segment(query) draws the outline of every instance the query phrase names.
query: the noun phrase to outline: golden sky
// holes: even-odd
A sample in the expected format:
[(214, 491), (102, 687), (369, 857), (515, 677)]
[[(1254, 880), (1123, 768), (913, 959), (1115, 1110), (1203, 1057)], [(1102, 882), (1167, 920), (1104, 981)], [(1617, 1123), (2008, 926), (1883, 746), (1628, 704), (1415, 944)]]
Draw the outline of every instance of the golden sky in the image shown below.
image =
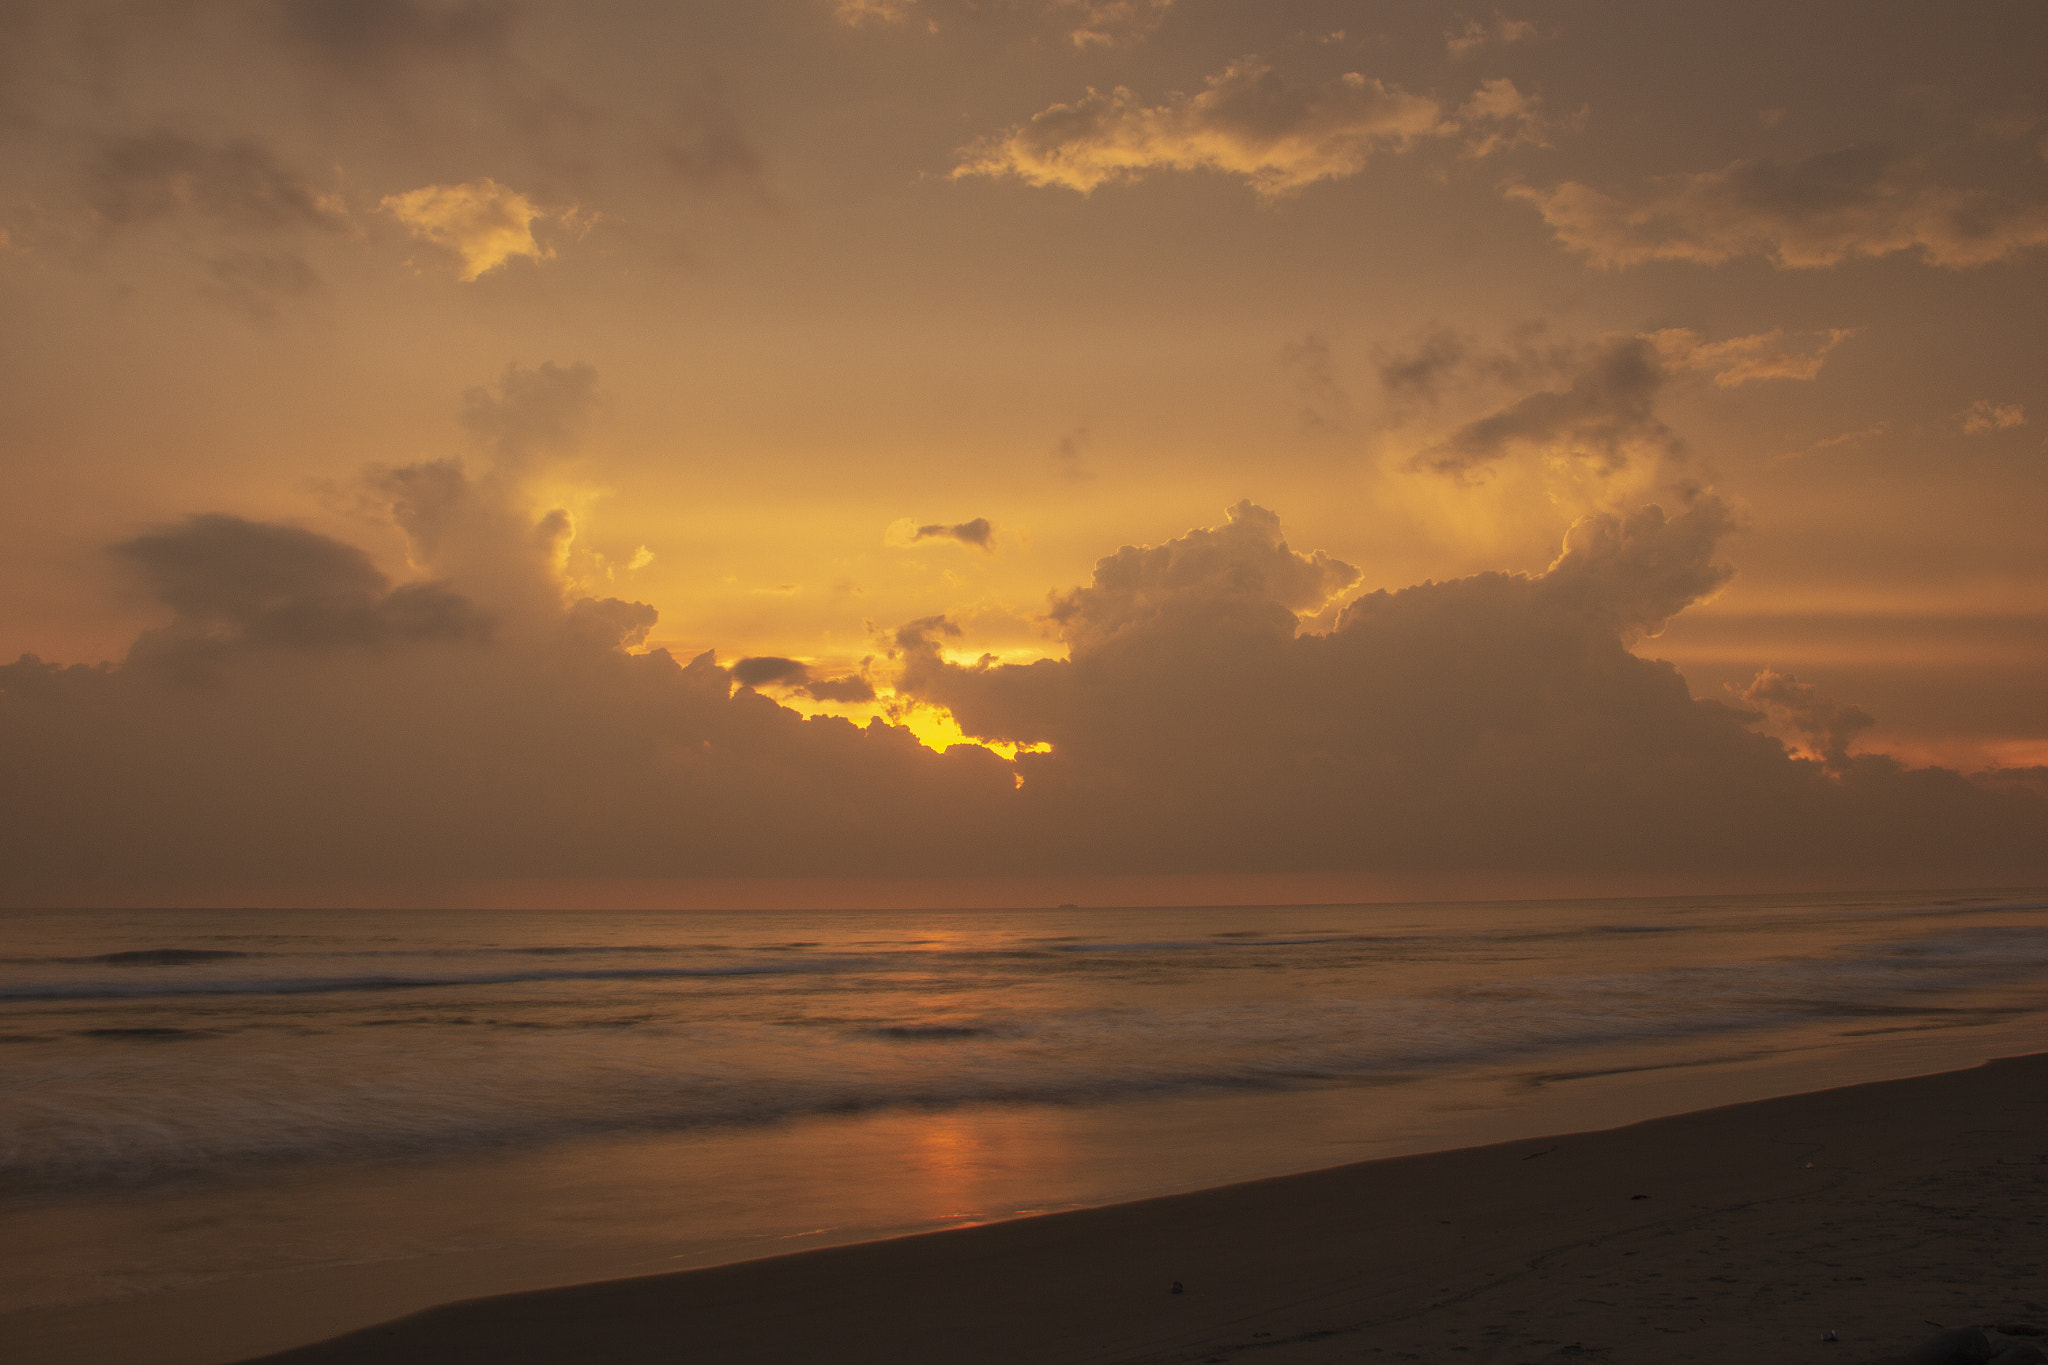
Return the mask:
[(1528, 874), (1820, 879), (1842, 867), (1903, 881), (2031, 876), (2048, 846), (2048, 415), (2040, 321), (2048, 296), (2048, 13), (2037, 3), (1383, 5), (1333, 0), (177, 0), (0, 0), (1, 657), (0, 796), (34, 885), (207, 879)]

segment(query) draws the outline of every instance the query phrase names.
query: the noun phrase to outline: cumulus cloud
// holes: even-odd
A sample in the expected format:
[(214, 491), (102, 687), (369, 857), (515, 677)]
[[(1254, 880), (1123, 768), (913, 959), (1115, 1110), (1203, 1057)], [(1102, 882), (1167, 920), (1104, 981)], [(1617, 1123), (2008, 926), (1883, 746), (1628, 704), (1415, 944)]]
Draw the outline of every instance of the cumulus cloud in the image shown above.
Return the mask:
[(1053, 596), (1050, 613), (1070, 645), (1088, 649), (1159, 621), (1161, 616), (1195, 609), (1211, 622), (1230, 621), (1249, 613), (1265, 626), (1291, 625), (1300, 614), (1312, 614), (1359, 579), (1359, 570), (1318, 550), (1308, 554), (1294, 552), (1282, 536), (1278, 515), (1245, 500), (1228, 509), (1223, 527), (1196, 529), (1159, 547), (1126, 546), (1097, 564), (1092, 585)]
[(1104, 184), (1133, 180), (1152, 170), (1213, 170), (1243, 177), (1261, 196), (1287, 195), (1319, 180), (1356, 175), (1376, 152), (1404, 149), (1419, 140), (1451, 131), (1440, 103), (1353, 72), (1318, 86), (1291, 85), (1266, 61), (1247, 55), (1208, 79), (1202, 91), (1146, 105), (1133, 91), (1120, 86), (1105, 94), (1092, 89), (1079, 101), (1051, 106), (1020, 125), (965, 149), (953, 176), (1012, 176), (1038, 186), (1060, 186), (1087, 193)]
[[(112, 552), (169, 617), (113, 664), (60, 666), (29, 657), (0, 668), (0, 854), (16, 887), (38, 878), (504, 876), (871, 872), (933, 863), (928, 841), (966, 851), (977, 833), (997, 828), (1016, 787), (1008, 765), (974, 745), (937, 755), (896, 725), (803, 717), (736, 683), (736, 670), (765, 683), (764, 669), (841, 699), (861, 695), (865, 678), (812, 679), (799, 661), (756, 659), (727, 671), (708, 652), (688, 661), (641, 647), (658, 614), (649, 604), (578, 594), (561, 574), (553, 548), (562, 514), (532, 509), (517, 469), (470, 472), (446, 458), (365, 475), (366, 502), (404, 536), (411, 575), (397, 582), (359, 548), (302, 528), (209, 513), (127, 539)], [(492, 395), (517, 408), (524, 370)]]
[[(1675, 670), (1628, 648), (1728, 580), (1715, 552), (1732, 519), (1718, 501), (1701, 495), (1671, 512), (1655, 507), (1589, 517), (1574, 527), (1559, 558), (1541, 575), (1488, 574), (1355, 597), (1327, 634), (1302, 633), (1299, 614), (1353, 579), (1348, 570), (1288, 551), (1272, 514), (1241, 504), (1228, 523), (1151, 547), (1129, 547), (1099, 564), (1093, 584), (1054, 600), (1069, 656), (1024, 665), (946, 661), (943, 619), (913, 623), (898, 635), (907, 691), (948, 708), (970, 735), (1051, 744), (1047, 754), (1019, 754), (1020, 804), (1033, 820), (1054, 809), (1088, 809), (1103, 841), (1158, 865), (1351, 866), (1831, 866), (2040, 861), (2023, 843), (2048, 828), (2048, 806), (1938, 770), (1906, 770), (1880, 755), (1847, 755), (1845, 740), (1808, 761), (1756, 728), (1761, 712), (1692, 698)], [(1801, 712), (1828, 735), (1854, 734), (1856, 720)]]
[(1553, 187), (1511, 186), (1506, 193), (1537, 208), (1560, 243), (1606, 268), (1669, 260), (1711, 265), (1742, 257), (1759, 256), (1782, 268), (1820, 268), (1856, 259), (1911, 252), (1933, 265), (1959, 269), (2005, 260), (2048, 243), (2048, 207), (1994, 191), (1943, 184), (1927, 161), (1883, 147), (1859, 147), (1812, 156), (1802, 161), (1740, 160), (1718, 170), (1657, 178), (1635, 192), (1610, 193), (1570, 180)]
[(1783, 328), (1714, 342), (1690, 329), (1665, 329), (1646, 335), (1664, 365), (1671, 369), (1700, 371), (1709, 374), (1717, 387), (1733, 387), (1750, 382), (1775, 379), (1812, 380), (1818, 376), (1830, 351), (1854, 333), (1854, 329), (1829, 329), (1804, 348), (1789, 344)]
[(1979, 434), (2012, 429), (2025, 425), (2027, 418), (2023, 404), (1999, 404), (1987, 399), (1977, 399), (1960, 414), (1958, 419), (1962, 430), (1968, 434)]
[(138, 225), (190, 210), (234, 229), (270, 233), (301, 229), (333, 231), (346, 225), (346, 213), (339, 201), (316, 191), (260, 141), (242, 138), (213, 145), (161, 128), (149, 133), (106, 138), (99, 143), (85, 171), (86, 199), (104, 222), (117, 226)]
[(551, 210), (540, 207), (529, 198), (486, 177), (468, 183), (431, 185), (381, 199), (379, 206), (403, 224), (413, 237), (449, 248), (461, 259), (460, 278), (470, 282), (518, 257), (539, 261), (552, 259), (555, 250), (537, 240), (532, 230), (536, 221), (573, 221), (574, 210)]
[(1875, 727), (1877, 721), (1861, 708), (1836, 702), (1810, 684), (1800, 683), (1794, 676), (1765, 669), (1736, 694), (1743, 703), (1756, 708), (1804, 740), (1811, 755), (1838, 771), (1849, 764), (1849, 748), (1858, 735)]
[[(0, 668), (0, 850), (15, 886), (62, 878), (773, 875), (1402, 869), (1763, 872), (1884, 869), (1942, 880), (2039, 874), (2048, 806), (2026, 783), (1989, 785), (1848, 750), (1861, 722), (1790, 681), (1753, 687), (1741, 707), (1692, 699), (1674, 669), (1628, 648), (1727, 579), (1716, 550), (1731, 518), (1712, 498), (1585, 519), (1542, 574), (1491, 573), (1356, 596), (1358, 571), (1324, 553), (1293, 550), (1273, 512), (1240, 502), (1221, 524), (1104, 557), (1088, 584), (1053, 595), (1048, 616), (1068, 655), (1024, 665), (949, 663), (941, 649), (958, 628), (940, 616), (895, 632), (898, 697), (948, 707), (968, 734), (1052, 747), (1008, 762), (971, 744), (935, 754), (894, 724), (802, 717), (754, 688), (864, 702), (874, 687), (865, 674), (819, 680), (802, 659), (761, 655), (722, 669), (709, 652), (687, 661), (640, 647), (656, 617), (650, 605), (555, 591), (514, 598), (497, 591), (491, 563), (521, 557), (536, 580), (551, 574), (536, 519), (499, 481), (441, 461), (377, 476), (411, 498), (396, 526), (495, 527), (498, 559), (464, 550), (461, 537), (409, 538), (415, 576), (396, 583), (359, 549), (300, 528), (209, 514), (133, 537), (115, 550), (172, 618), (113, 664), (60, 666), (29, 657)], [(1756, 727), (1769, 711), (1810, 742), (1804, 758)], [(1340, 602), (1327, 634), (1302, 628)]]

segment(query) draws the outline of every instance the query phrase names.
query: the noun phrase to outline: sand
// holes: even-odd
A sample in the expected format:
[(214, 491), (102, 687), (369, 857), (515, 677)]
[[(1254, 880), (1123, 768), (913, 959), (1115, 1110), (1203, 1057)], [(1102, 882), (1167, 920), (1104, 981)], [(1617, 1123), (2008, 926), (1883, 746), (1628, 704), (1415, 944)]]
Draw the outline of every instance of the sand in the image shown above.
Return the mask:
[(1742, 1104), (1591, 1133), (1384, 1160), (1170, 1197), (641, 1279), (619, 1280), (456, 1303), (262, 1359), (275, 1365), (639, 1362), (1210, 1362), (1441, 1361), (1500, 1362), (1856, 1362), (1910, 1347), (1942, 1327), (2048, 1317), (2048, 1054), (1961, 1071)]

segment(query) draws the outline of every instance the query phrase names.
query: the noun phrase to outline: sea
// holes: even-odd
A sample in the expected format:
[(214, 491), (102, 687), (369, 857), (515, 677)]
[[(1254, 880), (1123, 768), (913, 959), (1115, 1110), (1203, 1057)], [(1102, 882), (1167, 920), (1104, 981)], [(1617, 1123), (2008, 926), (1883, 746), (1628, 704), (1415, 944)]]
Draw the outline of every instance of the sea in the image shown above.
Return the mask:
[[(1995, 891), (1364, 905), (799, 912), (182, 910), (0, 911), (0, 1328), (73, 1323), (79, 1360), (224, 1361), (455, 1297), (696, 1266), (1168, 1193), (1407, 1152), (1600, 1127), (1717, 1104), (1940, 1070), (2048, 1048), (2048, 889)], [(91, 1325), (197, 1301), (260, 1325), (198, 1344), (179, 1338), (93, 1355)]]

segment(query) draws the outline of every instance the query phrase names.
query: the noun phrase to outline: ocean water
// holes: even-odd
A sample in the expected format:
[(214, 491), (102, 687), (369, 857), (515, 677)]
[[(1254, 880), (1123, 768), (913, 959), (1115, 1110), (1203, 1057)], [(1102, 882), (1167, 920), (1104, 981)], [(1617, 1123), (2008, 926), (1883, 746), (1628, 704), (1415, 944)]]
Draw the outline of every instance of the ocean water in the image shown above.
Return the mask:
[[(445, 1285), (467, 1291), (711, 1261), (1157, 1192), (1523, 1132), (1549, 1131), (2048, 1048), (2048, 891), (1306, 907), (774, 913), (186, 911), (0, 912), (0, 1313), (123, 1299), (299, 1268), (469, 1264)], [(409, 1278), (431, 1300), (436, 1270)]]

